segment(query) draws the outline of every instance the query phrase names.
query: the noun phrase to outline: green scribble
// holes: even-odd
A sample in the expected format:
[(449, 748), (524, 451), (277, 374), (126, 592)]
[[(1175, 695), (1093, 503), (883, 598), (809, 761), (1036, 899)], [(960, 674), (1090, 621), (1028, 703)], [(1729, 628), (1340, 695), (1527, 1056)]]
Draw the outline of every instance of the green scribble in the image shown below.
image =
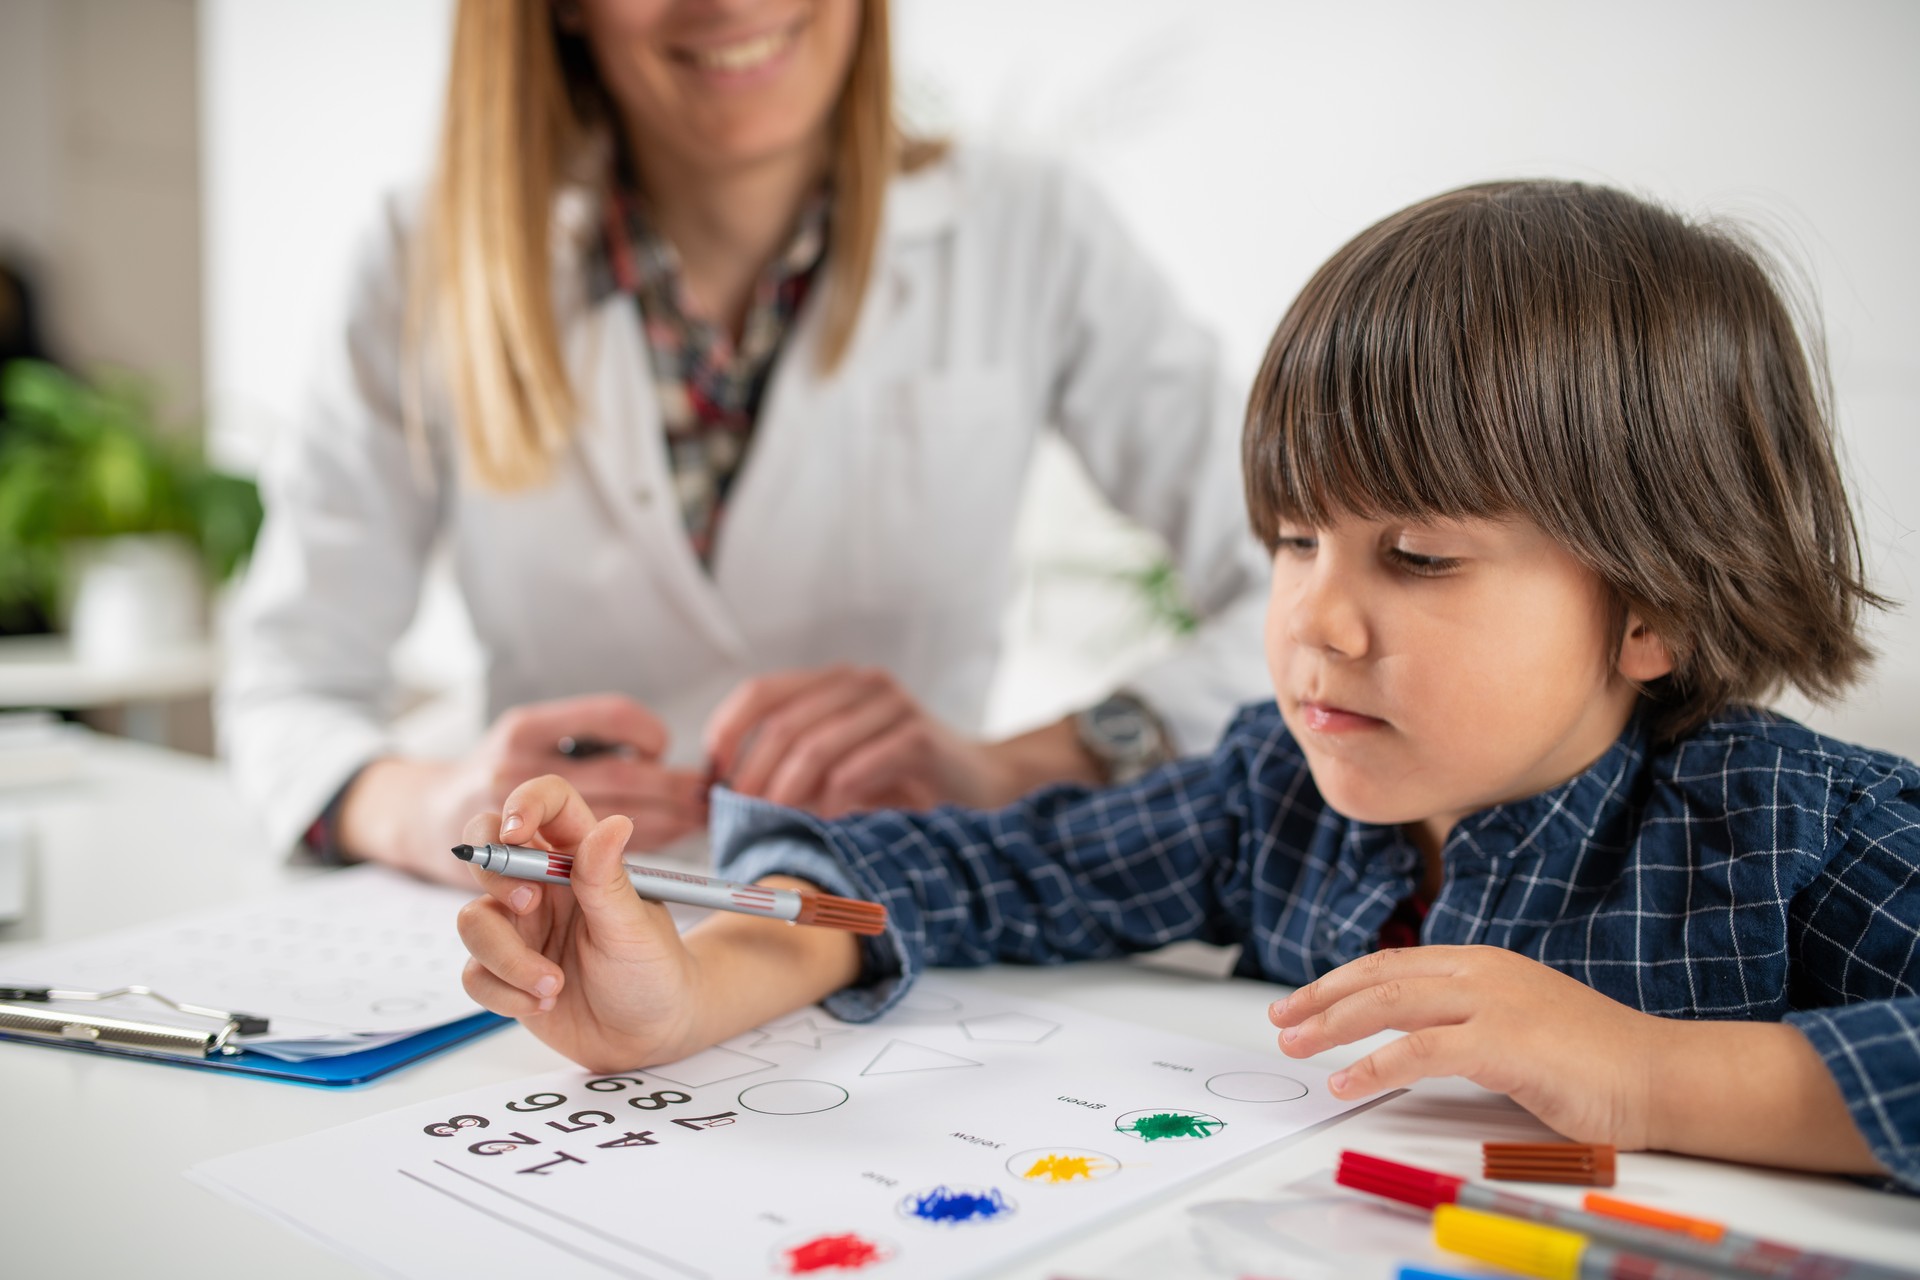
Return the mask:
[(1198, 1139), (1212, 1137), (1225, 1123), (1215, 1118), (1196, 1114), (1173, 1112), (1160, 1112), (1140, 1116), (1127, 1123), (1125, 1130), (1148, 1142), (1164, 1139)]

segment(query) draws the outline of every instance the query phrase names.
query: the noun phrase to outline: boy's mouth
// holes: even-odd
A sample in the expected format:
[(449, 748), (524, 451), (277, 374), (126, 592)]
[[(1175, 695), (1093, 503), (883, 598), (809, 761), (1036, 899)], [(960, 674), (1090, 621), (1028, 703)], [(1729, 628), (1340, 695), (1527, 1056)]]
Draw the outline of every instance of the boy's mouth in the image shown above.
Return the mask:
[(1388, 723), (1384, 720), (1326, 702), (1303, 700), (1298, 704), (1302, 722), (1306, 728), (1317, 733), (1339, 734), (1382, 728)]

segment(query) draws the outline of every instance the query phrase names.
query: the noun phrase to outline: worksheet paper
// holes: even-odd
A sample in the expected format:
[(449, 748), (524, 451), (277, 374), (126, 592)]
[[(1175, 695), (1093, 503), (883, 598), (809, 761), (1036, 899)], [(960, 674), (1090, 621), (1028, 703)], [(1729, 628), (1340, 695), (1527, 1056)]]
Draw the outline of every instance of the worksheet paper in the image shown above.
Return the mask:
[[(427, 884), (386, 867), (366, 866), (319, 875), (257, 899), (67, 944), (0, 951), (0, 982), (100, 992), (141, 984), (177, 1002), (269, 1017), (268, 1033), (235, 1039), (242, 1047), (293, 1061), (365, 1050), (482, 1012), (461, 987), (461, 974), (467, 955), (455, 928), (456, 913), (475, 891)], [(175, 1012), (143, 996), (124, 996), (111, 1001), (53, 1001), (47, 1008), (204, 1030), (209, 1020)]]
[(796, 1013), (674, 1064), (602, 1076), (571, 1069), (465, 1093), (199, 1165), (188, 1176), (387, 1274), (410, 1277), (645, 1277), (649, 1280), (724, 1280), (768, 1276), (952, 1277), (985, 1272), (1355, 1107), (1328, 1095), (1323, 1073), (1278, 1055), (1233, 1050), (1063, 1007), (993, 995), (936, 978), (921, 981), (903, 1005), (875, 1024), (843, 1024), (816, 1008)]

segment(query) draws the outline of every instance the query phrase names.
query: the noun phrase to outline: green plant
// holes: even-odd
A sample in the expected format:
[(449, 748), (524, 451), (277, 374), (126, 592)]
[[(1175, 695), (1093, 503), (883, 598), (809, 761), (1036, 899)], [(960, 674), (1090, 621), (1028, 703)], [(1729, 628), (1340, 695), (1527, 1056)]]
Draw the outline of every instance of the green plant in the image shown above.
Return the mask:
[(250, 554), (263, 515), (257, 488), (251, 480), (216, 470), (207, 463), (195, 433), (162, 431), (147, 386), (125, 376), (88, 383), (39, 361), (17, 360), (0, 368), (0, 623), (40, 616), (52, 619), (62, 598), (68, 545), (78, 540), (151, 533), (178, 533), (198, 550), (211, 583), (225, 581)]

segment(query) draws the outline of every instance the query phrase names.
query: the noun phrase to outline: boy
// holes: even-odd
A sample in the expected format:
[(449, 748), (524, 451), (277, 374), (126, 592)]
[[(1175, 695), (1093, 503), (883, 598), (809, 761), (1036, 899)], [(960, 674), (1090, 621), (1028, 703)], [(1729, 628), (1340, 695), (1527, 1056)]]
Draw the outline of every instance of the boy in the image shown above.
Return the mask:
[(1331, 1080), (1348, 1097), (1453, 1073), (1508, 1094), (1568, 1137), (1829, 1171), (1883, 1172), (1920, 1189), (1920, 770), (1744, 706), (1787, 682), (1820, 696), (1841, 691), (1868, 661), (1856, 624), (1870, 593), (1811, 366), (1760, 261), (1734, 239), (1605, 188), (1505, 182), (1448, 193), (1386, 219), (1345, 246), (1310, 282), (1277, 330), (1251, 399), (1244, 453), (1251, 519), (1274, 556), (1266, 650), (1276, 701), (1244, 709), (1215, 751), (1107, 792), (1055, 787), (999, 812), (879, 813), (831, 823), (721, 792), (714, 803), (721, 872), (884, 901), (892, 924), (877, 941), (729, 916), (677, 937), (661, 907), (637, 901), (619, 871), (620, 819), (599, 823), (559, 779), (530, 781), (467, 834), (579, 850), (570, 894), (494, 878), (461, 918), (472, 995), (597, 1070), (672, 1059), (818, 998), (843, 1018), (875, 1017), (928, 965), (1109, 957), (1186, 938), (1244, 942), (1241, 973), (1306, 986), (1271, 1008), (1283, 1053), (1301, 1057), (1390, 1028), (1409, 1032)]

